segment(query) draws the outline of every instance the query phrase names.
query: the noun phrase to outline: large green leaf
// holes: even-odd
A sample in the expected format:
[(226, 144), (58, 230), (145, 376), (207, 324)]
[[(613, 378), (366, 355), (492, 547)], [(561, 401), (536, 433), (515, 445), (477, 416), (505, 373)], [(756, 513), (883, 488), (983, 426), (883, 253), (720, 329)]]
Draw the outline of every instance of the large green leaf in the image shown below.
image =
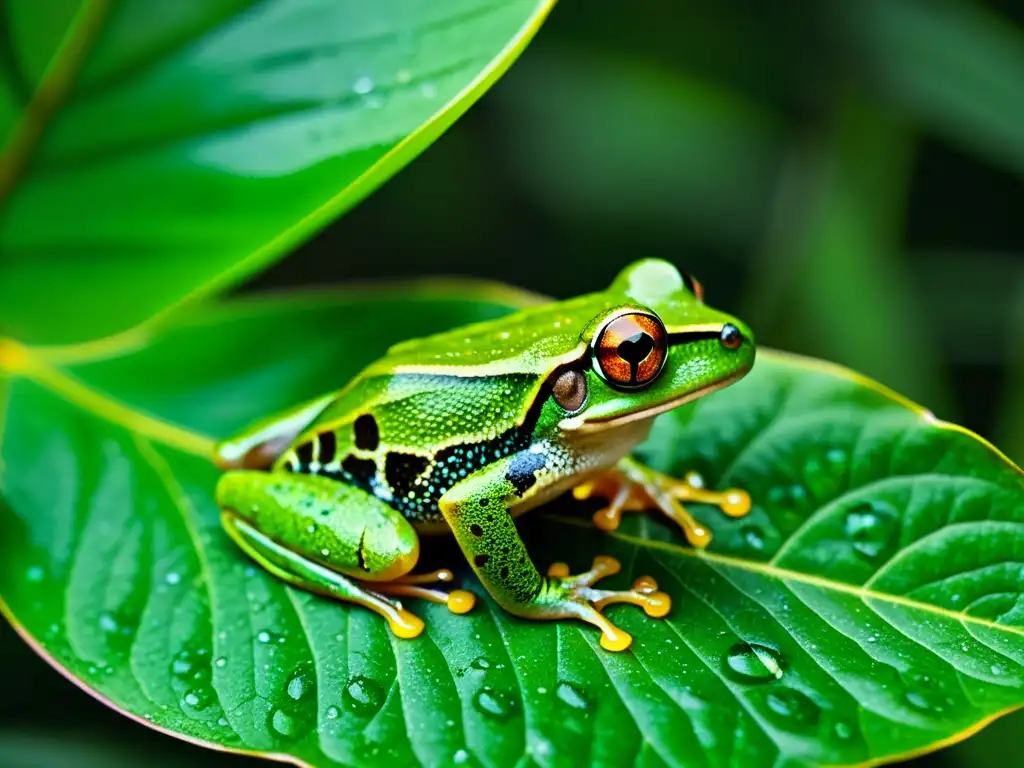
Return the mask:
[[(521, 526), (538, 563), (564, 558), (579, 569), (598, 553), (613, 554), (627, 566), (618, 582), (649, 572), (675, 597), (672, 614), (660, 622), (622, 605), (610, 612), (636, 639), (626, 654), (605, 653), (585, 624), (524, 622), (498, 609), (464, 569), (461, 582), (484, 598), (470, 615), (454, 616), (441, 606), (416, 605), (429, 627), (416, 641), (397, 641), (372, 614), (286, 587), (249, 562), (221, 532), (211, 494), (217, 474), (208, 461), (209, 439), (274, 408), (334, 386), (397, 338), (503, 313), (517, 298), (492, 291), (473, 300), (436, 288), (345, 296), (315, 295), (234, 303), (180, 320), (141, 348), (91, 347), (101, 360), (0, 345), (0, 369), (7, 369), (0, 542), (0, 605), (26, 638), (70, 677), (137, 719), (201, 742), (323, 765), (603, 765), (758, 766), (879, 761), (960, 738), (1024, 701), (1024, 479), (1018, 469), (977, 437), (942, 423), (871, 382), (827, 364), (765, 351), (741, 383), (662, 418), (642, 452), (653, 465), (674, 474), (696, 468), (715, 486), (738, 484), (751, 490), (755, 507), (748, 518), (731, 522), (695, 506), (717, 534), (708, 552), (694, 552), (664, 520), (634, 515), (615, 536), (590, 529), (586, 507), (568, 500), (527, 517)], [(450, 543), (438, 542), (428, 552), (450, 565), (460, 561)]]
[(229, 286), (283, 254), (365, 196), (429, 145), (506, 70), (534, 34), (554, 0), (448, 0), (442, 3), (407, 0), (185, 0), (156, 4), (142, 0), (9, 0), (0, 11), (0, 332), (34, 343), (78, 342), (122, 330), (173, 304)]

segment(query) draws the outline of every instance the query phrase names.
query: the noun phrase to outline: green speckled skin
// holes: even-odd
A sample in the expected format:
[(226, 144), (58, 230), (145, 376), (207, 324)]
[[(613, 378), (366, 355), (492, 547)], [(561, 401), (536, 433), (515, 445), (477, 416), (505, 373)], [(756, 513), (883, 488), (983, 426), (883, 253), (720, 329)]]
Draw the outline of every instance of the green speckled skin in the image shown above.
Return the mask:
[[(483, 584), (504, 607), (518, 614), (539, 617), (577, 614), (565, 589), (538, 573), (515, 529), (513, 517), (617, 463), (645, 438), (655, 415), (742, 377), (754, 362), (754, 335), (739, 321), (702, 303), (682, 275), (669, 262), (647, 259), (628, 266), (605, 291), (525, 310), (512, 316), (398, 344), (338, 392), (256, 425), (218, 448), (220, 465), (229, 469), (218, 490), (219, 504), (295, 554), (347, 574), (367, 578), (365, 562), (374, 561), (373, 575), (407, 570), (415, 563), (408, 532), (452, 531)], [(593, 343), (609, 317), (628, 310), (655, 313), (668, 333), (667, 359), (655, 380), (640, 388), (613, 387), (594, 362)], [(586, 400), (578, 410), (568, 413), (552, 395), (553, 380), (568, 369), (581, 372), (586, 381)], [(364, 528), (380, 538), (364, 539), (353, 571), (353, 535)], [(727, 325), (739, 330), (743, 342), (729, 349), (719, 337)], [(322, 556), (324, 550), (350, 553), (336, 562)], [(380, 535), (380, 525), (394, 525), (394, 537)], [(324, 544), (330, 530), (337, 544)]]

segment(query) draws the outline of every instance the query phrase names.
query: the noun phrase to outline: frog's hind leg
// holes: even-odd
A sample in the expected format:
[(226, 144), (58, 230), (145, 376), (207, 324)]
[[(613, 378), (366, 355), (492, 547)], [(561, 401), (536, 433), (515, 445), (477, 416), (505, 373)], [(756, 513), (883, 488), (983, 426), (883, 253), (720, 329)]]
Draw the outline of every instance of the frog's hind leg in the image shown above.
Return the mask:
[(693, 547), (704, 548), (710, 543), (711, 533), (691, 515), (681, 502), (689, 501), (717, 506), (728, 517), (742, 517), (750, 511), (750, 498), (746, 491), (739, 489), (729, 489), (725, 491), (712, 491), (705, 488), (699, 474), (690, 473), (682, 480), (663, 475), (630, 458), (620, 460), (619, 465), (572, 489), (574, 497), (581, 500), (593, 497), (602, 497), (610, 501), (607, 506), (595, 513), (593, 520), (595, 526), (608, 532), (619, 528), (623, 512), (638, 512), (656, 508), (680, 526)]
[(296, 556), (294, 552), (279, 544), (258, 531), (245, 521), (228, 511), (223, 511), (221, 515), (223, 527), (242, 550), (273, 575), (294, 586), (341, 600), (361, 605), (384, 617), (395, 636), (412, 639), (422, 633), (424, 626), (423, 621), (397, 604), (378, 593), (387, 582), (376, 584), (376, 592), (366, 586), (315, 562)]

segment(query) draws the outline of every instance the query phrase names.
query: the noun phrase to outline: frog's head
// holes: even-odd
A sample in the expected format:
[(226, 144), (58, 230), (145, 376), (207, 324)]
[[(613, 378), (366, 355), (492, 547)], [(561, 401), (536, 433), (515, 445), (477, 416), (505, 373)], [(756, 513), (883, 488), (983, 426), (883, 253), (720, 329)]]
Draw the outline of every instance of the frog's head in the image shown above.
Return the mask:
[(739, 320), (704, 304), (701, 286), (665, 260), (647, 259), (631, 264), (619, 274), (606, 293), (611, 305), (592, 319), (583, 330), (580, 338), (589, 350), (581, 365), (567, 367), (552, 379), (552, 398), (566, 413), (559, 423), (562, 430), (588, 431), (612, 428), (631, 421), (649, 418), (735, 382), (749, 371), (755, 359), (755, 340), (749, 328)]

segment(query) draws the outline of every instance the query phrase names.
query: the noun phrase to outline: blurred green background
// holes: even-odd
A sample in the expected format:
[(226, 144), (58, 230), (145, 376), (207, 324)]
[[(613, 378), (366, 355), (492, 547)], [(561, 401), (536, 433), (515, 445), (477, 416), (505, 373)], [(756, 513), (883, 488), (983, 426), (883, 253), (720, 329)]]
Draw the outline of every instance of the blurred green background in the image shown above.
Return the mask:
[[(428, 151), (363, 204), (241, 290), (245, 291), (426, 274), (469, 275), (504, 280), (560, 297), (603, 287), (626, 261), (646, 254), (670, 259), (703, 281), (709, 302), (737, 313), (754, 327), (759, 343), (822, 357), (851, 366), (995, 442), (1017, 462), (1024, 461), (1024, 154), (1024, 3), (939, 0), (790, 0), (783, 2), (650, 0), (629, 4), (608, 0), (561, 0), (534, 43), (491, 92)], [(0, 766), (136, 765), (143, 755), (151, 765), (243, 765), (257, 761), (201, 751), (147, 730), (105, 709), (51, 671), (2, 624), (0, 634), (6, 693), (0, 699)], [(917, 766), (985, 766), (1018, 752), (1024, 717), (1018, 713), (951, 749), (906, 763)]]

